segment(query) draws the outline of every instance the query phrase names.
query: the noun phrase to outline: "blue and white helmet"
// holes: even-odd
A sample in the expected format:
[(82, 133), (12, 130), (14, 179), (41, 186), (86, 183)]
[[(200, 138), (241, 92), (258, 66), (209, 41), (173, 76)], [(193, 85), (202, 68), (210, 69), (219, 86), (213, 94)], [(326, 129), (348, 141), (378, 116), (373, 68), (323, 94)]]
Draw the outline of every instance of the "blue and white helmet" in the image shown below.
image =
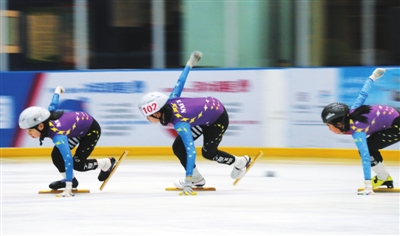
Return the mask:
[(149, 116), (159, 111), (166, 104), (168, 100), (168, 96), (162, 93), (158, 92), (151, 92), (146, 94), (139, 100), (138, 107), (139, 109), (141, 114), (145, 117)]
[(37, 106), (31, 106), (33, 107), (29, 107), (22, 111), (19, 117), (19, 127), (22, 129), (27, 129), (32, 128), (48, 119), (50, 116), (50, 112), (45, 108)]

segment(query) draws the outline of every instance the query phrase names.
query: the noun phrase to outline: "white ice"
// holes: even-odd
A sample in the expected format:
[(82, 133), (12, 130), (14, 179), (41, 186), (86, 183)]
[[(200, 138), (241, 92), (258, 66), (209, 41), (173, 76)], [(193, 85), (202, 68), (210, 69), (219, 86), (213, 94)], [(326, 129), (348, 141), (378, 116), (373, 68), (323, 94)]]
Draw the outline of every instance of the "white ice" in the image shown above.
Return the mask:
[[(151, 161), (150, 156), (148, 161), (131, 159), (124, 160), (103, 190), (98, 190), (101, 184), (97, 179), (98, 171), (76, 172), (80, 189), (90, 189), (90, 194), (77, 194), (72, 198), (57, 198), (52, 194), (37, 194), (40, 189), (48, 189), (49, 182), (61, 179), (50, 159), (43, 161), (21, 161), (14, 159), (2, 158), (1, 167), (1, 235), (188, 235), (231, 235), (399, 235), (399, 193), (377, 193), (373, 196), (360, 196), (356, 194), (357, 188), (363, 186), (363, 177), (361, 164), (322, 163), (299, 161), (270, 161), (265, 157), (253, 166), (246, 176), (235, 186), (230, 178), (231, 167), (208, 161), (198, 161), (198, 168), (205, 178), (208, 186), (216, 187), (216, 192), (198, 192), (198, 196), (180, 196), (176, 191), (165, 191), (165, 187), (173, 187), (173, 181), (184, 176), (184, 170), (177, 161)], [(398, 164), (386, 166), (394, 179), (396, 188), (400, 180)], [(267, 171), (273, 171), (276, 177), (266, 177)]]

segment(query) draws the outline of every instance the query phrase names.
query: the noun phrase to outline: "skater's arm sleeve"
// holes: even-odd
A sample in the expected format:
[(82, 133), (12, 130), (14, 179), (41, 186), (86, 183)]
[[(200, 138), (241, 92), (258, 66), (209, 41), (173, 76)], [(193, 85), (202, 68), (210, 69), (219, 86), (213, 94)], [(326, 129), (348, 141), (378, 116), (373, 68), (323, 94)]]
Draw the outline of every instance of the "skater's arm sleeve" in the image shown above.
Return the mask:
[(372, 79), (368, 78), (358, 96), (355, 102), (352, 106), (351, 109), (355, 109), (359, 107), (364, 104), (364, 103), (368, 96), (368, 94), (371, 88), (374, 81)]
[(176, 84), (169, 97), (170, 98), (180, 97), (184, 87), (186, 80), (191, 68), (190, 66), (185, 66), (185, 67), (180, 76)]
[(53, 137), (53, 142), (55, 145), (59, 150), (64, 160), (66, 175), (66, 181), (72, 181), (73, 175), (73, 160), (71, 150), (70, 150), (67, 136), (63, 135), (57, 135)]
[(175, 123), (174, 127), (182, 139), (183, 142), (186, 150), (187, 155), (186, 172), (186, 176), (192, 176), (196, 157), (197, 154), (196, 151), (192, 134), (191, 127), (188, 123), (182, 122), (180, 122), (176, 124)]
[(49, 111), (51, 112), (57, 110), (59, 101), (59, 95), (58, 93), (54, 93), (52, 99), (52, 100), (48, 108)]
[(357, 147), (362, 160), (362, 162), (364, 177), (365, 180), (371, 180), (371, 164), (370, 155), (367, 143), (366, 137), (366, 133), (364, 132), (354, 132), (356, 133), (352, 134), (353, 137)]

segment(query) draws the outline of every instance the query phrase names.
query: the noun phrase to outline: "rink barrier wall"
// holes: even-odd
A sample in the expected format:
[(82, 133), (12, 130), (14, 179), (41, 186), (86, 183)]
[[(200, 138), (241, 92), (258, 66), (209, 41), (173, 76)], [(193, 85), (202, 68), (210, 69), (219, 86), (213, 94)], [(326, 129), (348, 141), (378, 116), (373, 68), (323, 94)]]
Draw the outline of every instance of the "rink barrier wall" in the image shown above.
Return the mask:
[[(238, 156), (246, 154), (252, 156), (256, 155), (260, 150), (264, 152), (264, 157), (272, 157), (284, 160), (297, 160), (320, 159), (320, 160), (327, 159), (336, 158), (359, 161), (360, 159), (357, 149), (341, 149), (311, 148), (280, 148), (240, 147), (220, 147), (220, 149)], [(175, 160), (171, 147), (149, 147), (117, 146), (113, 147), (110, 146), (106, 147), (98, 147), (93, 151), (92, 156), (118, 156), (125, 150), (130, 151), (126, 158), (131, 159), (147, 159), (150, 157), (156, 160)], [(46, 148), (0, 148), (0, 157), (23, 158), (25, 157), (42, 158), (50, 155), (52, 148)], [(400, 162), (400, 150), (380, 150), (383, 156), (385, 161)], [(197, 146), (197, 153), (201, 156), (201, 148)]]

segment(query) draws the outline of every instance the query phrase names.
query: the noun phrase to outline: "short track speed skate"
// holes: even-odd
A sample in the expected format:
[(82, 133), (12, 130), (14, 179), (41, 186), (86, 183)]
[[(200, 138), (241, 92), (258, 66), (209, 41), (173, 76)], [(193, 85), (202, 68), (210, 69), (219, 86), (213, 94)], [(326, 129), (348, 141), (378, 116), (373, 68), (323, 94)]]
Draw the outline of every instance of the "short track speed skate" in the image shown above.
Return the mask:
[[(57, 181), (50, 183), (49, 188), (51, 189), (47, 190), (39, 190), (38, 194), (58, 194), (63, 192), (66, 185), (65, 183), (65, 179)], [(77, 187), (79, 184), (79, 183), (76, 178), (73, 178), (73, 183), (72, 188), (73, 186), (72, 192), (75, 193), (90, 193), (90, 190), (88, 189), (77, 189)]]
[[(376, 175), (371, 179), (372, 180), (373, 190), (375, 192), (400, 192), (400, 188), (394, 188), (392, 176), (388, 176), (386, 180), (379, 180)], [(358, 189), (358, 191), (362, 191), (365, 189), (362, 187)]]
[[(193, 187), (191, 188), (195, 191), (216, 191), (216, 188), (214, 187)], [(184, 190), (182, 188), (172, 187), (168, 187), (164, 190), (169, 191), (180, 191)]]
[(127, 152), (129, 151), (125, 150), (120, 157), (114, 166), (107, 179), (106, 178), (100, 187), (100, 190), (104, 190), (103, 189), (108, 182), (111, 178), (113, 174), (119, 166), (124, 157), (129, 153)]
[[(376, 192), (385, 192), (400, 193), (400, 188), (391, 188), (380, 187), (376, 188), (373, 188), (373, 191)], [(358, 188), (358, 192), (363, 191), (364, 191), (364, 188), (362, 187), (360, 188)]]
[(247, 168), (244, 176), (235, 180), (233, 184), (234, 185), (236, 185), (247, 173), (254, 164), (258, 158), (260, 158), (263, 154), (262, 150), (261, 152), (260, 150), (256, 157), (253, 158), (251, 162)]
[[(64, 190), (59, 189), (57, 190), (39, 190), (38, 194), (58, 194), (63, 192)], [(73, 188), (72, 193), (90, 193), (90, 190), (88, 189), (74, 189)]]

